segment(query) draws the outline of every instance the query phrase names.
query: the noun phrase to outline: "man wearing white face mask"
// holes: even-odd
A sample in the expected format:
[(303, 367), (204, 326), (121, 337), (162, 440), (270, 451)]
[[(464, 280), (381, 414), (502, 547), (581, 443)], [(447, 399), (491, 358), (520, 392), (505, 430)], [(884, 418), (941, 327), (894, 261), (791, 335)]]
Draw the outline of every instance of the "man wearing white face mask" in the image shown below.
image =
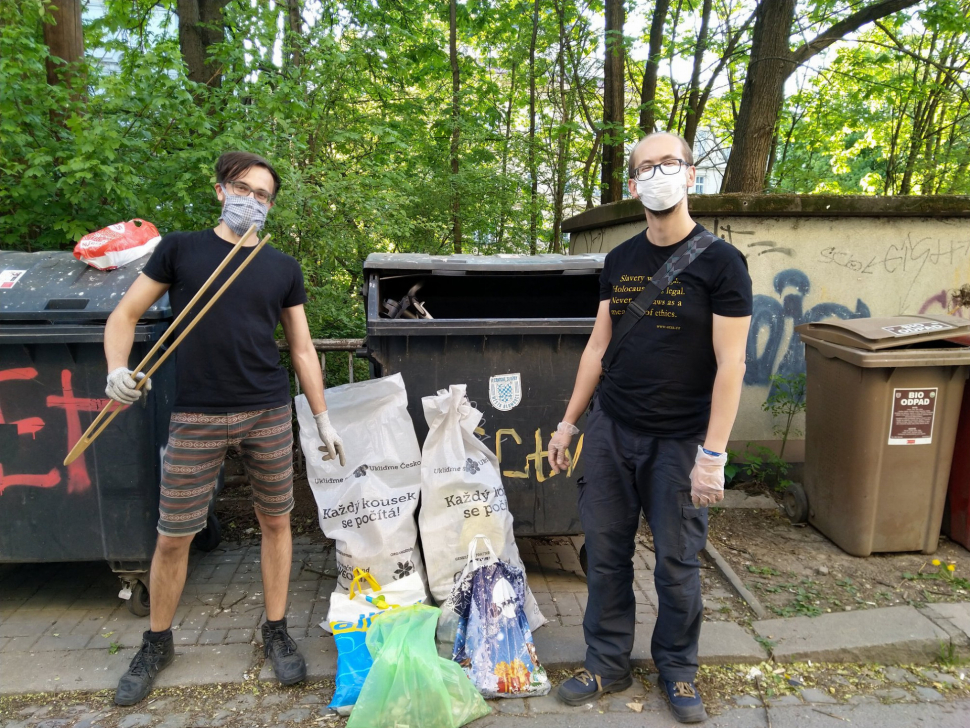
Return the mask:
[(691, 150), (682, 137), (660, 132), (643, 138), (630, 152), (629, 190), (644, 206), (648, 228), (608, 253), (600, 280), (600, 307), (566, 413), (549, 445), (549, 463), (556, 473), (569, 465), (566, 450), (578, 429), (574, 426), (592, 399), (583, 448), (584, 474), (579, 491), (580, 514), (586, 536), (589, 598), (583, 626), (588, 647), (584, 670), (559, 687), (559, 697), (570, 705), (584, 704), (604, 693), (622, 690), (631, 685), (630, 656), (634, 642), (635, 612), (632, 559), (641, 510), (650, 525), (656, 552), (655, 581), (660, 604), (650, 649), (674, 716), (681, 722), (700, 722), (708, 717), (694, 685), (703, 608), (697, 554), (707, 539), (707, 507), (723, 498), (725, 450), (738, 408), (745, 367), (745, 349), (752, 308), (751, 282), (744, 257), (731, 245), (713, 236), (690, 218), (686, 196), (695, 174)]
[[(286, 608), (292, 549), (289, 514), (293, 507), (292, 435), (289, 378), (281, 363), (274, 332), (280, 322), (291, 349), (292, 363), (315, 417), (326, 457), (344, 461), (343, 443), (329, 422), (321, 372), (302, 305), (307, 301), (301, 268), (294, 258), (266, 245), (180, 345), (176, 355), (176, 393), (168, 443), (163, 458), (158, 536), (150, 573), (151, 623), (140, 648), (119, 683), (114, 702), (129, 706), (149, 695), (156, 674), (174, 659), (172, 624), (184, 585), (192, 536), (204, 528), (222, 463), (230, 446), (241, 452), (253, 491), (254, 506), (262, 534), (261, 561), (266, 620), (261, 627), (265, 654), (281, 684), (292, 684), (306, 678), (306, 665), (286, 627)], [(228, 152), (217, 160), (215, 192), (222, 208), (218, 226), (199, 231), (171, 233), (163, 237), (144, 268), (107, 321), (105, 333), (109, 398), (130, 405), (141, 397), (128, 364), (136, 324), (151, 305), (168, 291), (174, 315), (178, 315), (253, 223), (261, 229), (280, 189), (280, 177), (266, 159), (248, 152)], [(210, 297), (248, 256), (245, 250), (238, 252), (210, 289)], [(256, 246), (256, 235), (246, 245)], [(209, 299), (204, 296), (196, 311)]]

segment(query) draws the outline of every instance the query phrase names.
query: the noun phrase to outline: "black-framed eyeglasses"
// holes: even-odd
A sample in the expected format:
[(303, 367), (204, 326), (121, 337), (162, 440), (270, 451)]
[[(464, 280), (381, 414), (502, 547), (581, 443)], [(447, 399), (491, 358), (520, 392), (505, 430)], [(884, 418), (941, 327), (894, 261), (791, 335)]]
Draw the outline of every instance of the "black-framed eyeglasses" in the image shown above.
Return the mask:
[(646, 181), (653, 178), (657, 169), (660, 169), (661, 173), (668, 176), (676, 174), (685, 167), (692, 166), (684, 160), (680, 159), (670, 159), (654, 165), (647, 164), (643, 165), (635, 170), (634, 176), (637, 181)]
[(255, 189), (243, 182), (239, 181), (231, 181), (226, 183), (226, 187), (235, 195), (242, 196), (249, 196), (251, 193), (255, 199), (262, 204), (271, 204), (275, 199), (275, 194), (272, 194), (265, 190), (261, 189)]

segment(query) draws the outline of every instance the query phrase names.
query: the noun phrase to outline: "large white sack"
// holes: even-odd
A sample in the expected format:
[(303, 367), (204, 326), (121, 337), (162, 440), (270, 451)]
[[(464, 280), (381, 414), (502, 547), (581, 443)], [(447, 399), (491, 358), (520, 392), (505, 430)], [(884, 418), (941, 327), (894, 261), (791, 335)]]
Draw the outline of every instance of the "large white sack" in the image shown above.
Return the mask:
[(347, 593), (355, 568), (368, 572), (382, 585), (415, 574), (424, 575), (414, 514), (419, 502), (421, 453), (407, 406), (407, 396), (401, 374), (327, 389), (326, 398), (331, 422), (343, 440), (346, 453), (346, 465), (342, 467), (338, 461), (325, 461), (318, 449), (322, 444), (311, 411), (304, 395), (295, 398), (301, 442), (306, 459), (308, 480), (318, 507), (320, 525), (325, 534), (336, 541), (337, 591)]
[[(513, 535), (513, 523), (496, 456), (475, 436), (474, 431), (482, 419), (482, 413), (470, 405), (466, 395), (466, 385), (454, 385), (422, 400), (424, 412), (430, 429), (422, 452), (421, 484), (422, 504), (418, 517), (430, 590), (438, 604), (444, 604), (467, 563), (469, 543), (479, 534), (488, 538), (498, 553), (499, 558), (525, 572)], [(530, 588), (526, 586), (525, 607), (530, 629), (535, 630), (547, 621), (541, 613)], [(454, 625), (439, 623), (438, 635), (443, 640), (453, 639)], [(448, 622), (453, 615), (442, 613), (442, 622)], [(487, 556), (486, 549), (478, 556)]]

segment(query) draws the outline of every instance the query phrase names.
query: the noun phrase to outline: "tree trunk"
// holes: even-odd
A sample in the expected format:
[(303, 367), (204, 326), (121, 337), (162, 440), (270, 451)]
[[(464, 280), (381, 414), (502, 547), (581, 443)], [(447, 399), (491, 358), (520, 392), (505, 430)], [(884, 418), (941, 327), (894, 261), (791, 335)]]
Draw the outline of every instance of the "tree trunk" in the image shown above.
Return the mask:
[(531, 181), (529, 249), (532, 256), (537, 254), (538, 179), (537, 174), (536, 147), (536, 83), (535, 52), (538, 32), (539, 0), (534, 0), (532, 27), (529, 54), (529, 71), (530, 87), (529, 116), (530, 120), (528, 160)]
[(290, 65), (294, 68), (299, 68), (303, 62), (303, 41), (302, 14), (301, 0), (286, 0), (287, 14), (287, 42), (290, 50), (289, 61)]
[(624, 21), (624, 0), (605, 0), (605, 27), (604, 100), (604, 131), (601, 172), (601, 204), (620, 201), (623, 195), (624, 129), (624, 91), (625, 87), (623, 29)]
[(450, 0), (450, 60), (452, 75), (452, 131), (450, 152), (452, 181), (452, 217), (453, 249), (456, 254), (460, 254), (462, 250), (462, 236), (460, 210), (460, 192), (458, 188), (460, 127), (460, 77), (457, 50), (457, 0)]
[(726, 192), (762, 192), (772, 140), (783, 99), (784, 82), (795, 67), (789, 46), (795, 10), (796, 0), (763, 0), (758, 7), (753, 33), (751, 55), (743, 88), (733, 142), (722, 189)]
[(700, 30), (695, 48), (690, 86), (685, 112), (684, 138), (692, 149), (702, 111), (701, 104), (701, 88), (700, 79), (707, 43), (713, 0), (704, 0)]
[(57, 0), (56, 5), (47, 9), (56, 23), (43, 23), (43, 35), (45, 43), (49, 48), (51, 57), (47, 59), (47, 83), (52, 86), (63, 84), (73, 88), (75, 99), (83, 95), (83, 79), (77, 78), (79, 63), (83, 60), (84, 46), (81, 15), (82, 5), (81, 0)]
[[(508, 102), (508, 106), (506, 111), (504, 141), (502, 159), (502, 179), (504, 184), (506, 178), (508, 166), (508, 161), (511, 143), (511, 120), (513, 109), (515, 94), (517, 63), (513, 60), (511, 66), (509, 77), (510, 77), (510, 86)], [(501, 251), (504, 238), (505, 230), (507, 219), (507, 205), (502, 205), (500, 212), (499, 226), (497, 242), (497, 246)]]
[(656, 113), (656, 94), (658, 67), (661, 59), (664, 25), (669, 8), (670, 0), (656, 0), (650, 28), (648, 58), (646, 63), (641, 93), (639, 127), (644, 135), (651, 134), (655, 129)]
[(187, 77), (193, 82), (219, 88), (222, 80), (221, 65), (208, 57), (210, 46), (224, 42), (225, 37), (224, 22), (222, 11), (228, 0), (177, 0), (177, 10), (179, 21), (179, 42), (182, 55), (188, 69)]
[(760, 0), (757, 10), (750, 57), (734, 134), (734, 142), (722, 187), (723, 192), (762, 192), (775, 128), (783, 103), (784, 83), (795, 68), (837, 41), (866, 24), (917, 4), (918, 0), (880, 0), (866, 5), (833, 25), (794, 51), (789, 48), (796, 0)]

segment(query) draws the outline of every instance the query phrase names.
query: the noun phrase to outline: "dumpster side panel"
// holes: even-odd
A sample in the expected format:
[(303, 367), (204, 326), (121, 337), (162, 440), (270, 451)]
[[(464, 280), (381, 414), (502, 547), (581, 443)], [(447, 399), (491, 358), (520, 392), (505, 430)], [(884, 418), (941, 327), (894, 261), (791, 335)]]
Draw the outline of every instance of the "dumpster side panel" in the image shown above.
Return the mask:
[[(379, 366), (381, 376), (401, 372), (408, 391), (408, 408), (421, 444), (429, 431), (421, 405), (421, 399), (453, 384), (467, 383), (469, 398), (484, 415), (477, 434), (499, 457), (503, 480), (514, 519), (516, 535), (556, 535), (581, 533), (575, 483), (582, 473), (582, 456), (570, 472), (553, 475), (547, 465), (545, 448), (564, 411), (588, 334), (568, 335), (503, 335), (404, 336), (368, 337), (368, 345)], [(499, 410), (490, 401), (489, 388), (491, 376), (520, 373), (522, 401), (507, 412)]]
[[(62, 459), (105, 403), (105, 362), (101, 343), (62, 344), (58, 343), (28, 344), (0, 344), (0, 562), (107, 560), (148, 561), (154, 548), (158, 498), (158, 443), (166, 440), (159, 427), (167, 427), (174, 391), (174, 365), (167, 363), (153, 377), (153, 388), (146, 404), (127, 408), (84, 455), (69, 466), (62, 466)], [(140, 342), (133, 347), (132, 359), (142, 358), (152, 342)]]

